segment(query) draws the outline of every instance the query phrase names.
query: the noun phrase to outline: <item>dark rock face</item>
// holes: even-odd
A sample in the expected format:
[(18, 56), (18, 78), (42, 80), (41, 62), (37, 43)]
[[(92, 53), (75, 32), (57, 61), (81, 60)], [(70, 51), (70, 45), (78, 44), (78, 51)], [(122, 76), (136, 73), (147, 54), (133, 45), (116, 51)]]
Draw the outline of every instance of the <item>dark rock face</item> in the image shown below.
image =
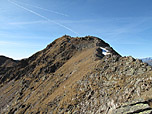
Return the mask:
[(14, 60), (10, 58), (4, 56), (0, 56), (0, 81), (3, 77), (3, 75), (11, 69), (15, 67), (17, 65), (18, 61), (16, 60)]
[(125, 104), (122, 104), (122, 106), (118, 108), (113, 110), (111, 114), (123, 114), (121, 113), (128, 114), (134, 114), (138, 113), (139, 114), (139, 113), (144, 114), (151, 114), (152, 112), (152, 108), (149, 104), (151, 103), (151, 100), (148, 101), (141, 99), (133, 101), (130, 102), (126, 102)]
[(4, 68), (13, 67), (17, 64), (18, 61), (12, 59), (4, 56), (0, 56), (0, 67), (6, 67)]
[[(150, 114), (152, 105), (151, 101), (152, 97), (151, 93), (152, 91), (152, 67), (138, 59), (134, 59), (133, 57), (121, 57), (110, 45), (106, 43), (102, 40), (98, 38), (90, 36), (75, 38), (65, 35), (48, 45), (44, 50), (40, 51), (28, 58), (20, 61), (17, 63), (16, 67), (12, 68), (1, 74), (0, 83), (0, 101), (2, 102), (0, 105), (2, 114), (13, 113), (19, 114), (30, 113), (37, 114), (41, 113), (46, 114), (61, 114), (65, 113), (84, 114), (117, 114), (122, 113), (126, 114), (139, 113), (144, 112), (142, 113)], [(109, 53), (103, 53), (103, 50), (107, 50)]]

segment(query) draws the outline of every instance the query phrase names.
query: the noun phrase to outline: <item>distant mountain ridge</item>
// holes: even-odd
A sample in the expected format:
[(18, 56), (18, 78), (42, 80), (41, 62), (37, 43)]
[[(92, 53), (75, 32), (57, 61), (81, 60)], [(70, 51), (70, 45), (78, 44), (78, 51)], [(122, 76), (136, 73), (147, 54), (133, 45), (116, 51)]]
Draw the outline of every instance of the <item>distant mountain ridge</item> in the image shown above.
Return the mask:
[(152, 57), (147, 57), (149, 58), (145, 58), (141, 59), (143, 62), (147, 63), (152, 66)]

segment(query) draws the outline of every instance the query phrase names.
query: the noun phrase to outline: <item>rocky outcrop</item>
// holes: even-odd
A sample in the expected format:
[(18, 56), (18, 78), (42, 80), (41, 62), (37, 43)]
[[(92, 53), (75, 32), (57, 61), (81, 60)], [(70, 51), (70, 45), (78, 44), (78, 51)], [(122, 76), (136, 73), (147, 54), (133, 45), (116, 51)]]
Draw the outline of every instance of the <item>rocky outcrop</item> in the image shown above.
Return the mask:
[(140, 99), (136, 101), (137, 100), (135, 100), (131, 102), (128, 102), (124, 104), (120, 107), (118, 107), (118, 108), (113, 110), (111, 114), (140, 114), (138, 113), (143, 114), (151, 114), (152, 112), (152, 107), (150, 105), (152, 101), (151, 99), (147, 101)]
[[(126, 102), (134, 100), (136, 98), (141, 98), (145, 99), (146, 97), (142, 95), (147, 91), (151, 92), (151, 80), (152, 82), (151, 75), (151, 68), (147, 64), (143, 63), (139, 60), (135, 60), (134, 58), (130, 57), (120, 57), (120, 58), (116, 56), (105, 56), (94, 69), (91, 73), (84, 76), (82, 80), (80, 80), (73, 86), (71, 91), (65, 93), (68, 97), (68, 102), (64, 101), (64, 103), (56, 107), (58, 111), (57, 112), (63, 113), (67, 112), (71, 113), (86, 113), (97, 114), (101, 113), (104, 114), (108, 114), (112, 113), (114, 109), (118, 109), (117, 108), (122, 106)], [(67, 108), (64, 109), (62, 106), (66, 106), (67, 103), (67, 107), (72, 105), (73, 107), (71, 111)], [(68, 93), (72, 91), (76, 94), (70, 97), (72, 98), (70, 98)], [(148, 69), (143, 72), (139, 72), (141, 68), (144, 68)], [(127, 73), (127, 72), (131, 70), (135, 71), (133, 74)], [(61, 98), (59, 103), (61, 102), (66, 98)], [(133, 107), (136, 109), (143, 108), (139, 107)], [(151, 99), (151, 96), (146, 93), (146, 95), (150, 97)], [(75, 102), (73, 105), (73, 98)], [(114, 112), (115, 114), (119, 111)], [(126, 108), (126, 112), (128, 111)], [(124, 112), (125, 114), (125, 110), (123, 110)]]
[[(61, 114), (65, 113), (82, 114), (119, 114), (120, 112), (128, 114), (136, 113), (141, 112), (151, 111), (152, 87), (152, 77), (152, 68), (147, 64), (142, 62), (141, 60), (135, 59), (132, 57), (121, 57), (110, 45), (106, 43), (102, 40), (98, 38), (90, 36), (75, 38), (65, 35), (48, 45), (44, 50), (40, 51), (28, 58), (20, 61), (15, 68), (12, 68), (2, 75), (1, 81), (0, 94), (0, 100), (3, 104), (0, 104), (2, 114), (12, 113), (19, 114), (27, 113), (40, 114), (40, 113), (47, 114)], [(106, 50), (109, 53), (107, 54), (102, 53)]]

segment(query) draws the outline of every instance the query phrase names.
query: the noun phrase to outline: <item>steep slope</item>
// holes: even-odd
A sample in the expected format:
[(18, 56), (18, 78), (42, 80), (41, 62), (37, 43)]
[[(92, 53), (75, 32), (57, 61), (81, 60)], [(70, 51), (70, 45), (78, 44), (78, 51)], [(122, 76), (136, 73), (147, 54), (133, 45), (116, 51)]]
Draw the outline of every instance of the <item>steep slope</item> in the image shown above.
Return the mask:
[[(101, 44), (103, 47), (107, 47), (113, 54), (117, 54), (109, 45), (100, 39), (95, 37), (92, 37), (88, 36), (84, 38), (74, 38), (65, 35), (65, 36), (62, 37), (56, 40), (50, 44), (43, 50), (39, 52), (38, 52), (29, 58), (27, 59), (20, 60), (16, 67), (10, 70), (5, 74), (3, 76), (0, 80), (0, 83), (4, 83), (6, 80), (9, 81), (14, 78), (17, 79), (25, 75), (33, 75), (31, 76), (37, 77), (46, 73), (52, 73), (54, 72), (70, 59), (73, 56), (77, 53), (81, 52), (83, 50), (93, 48), (97, 51), (101, 51), (100, 46)], [(95, 55), (99, 57), (104, 56), (101, 54), (95, 53), (98, 55)]]
[[(39, 114), (58, 114), (71, 113), (78, 114), (82, 113), (87, 114), (117, 114), (118, 112), (129, 113), (129, 114), (148, 111), (150, 113), (152, 109), (151, 101), (152, 97), (151, 95), (152, 81), (152, 68), (148, 64), (144, 63), (140, 60), (129, 57), (122, 57), (115, 51), (106, 43), (102, 40), (98, 38), (90, 36), (75, 38), (66, 35), (51, 43), (43, 50), (35, 54), (29, 58), (20, 61), (15, 68), (10, 69), (9, 71), (2, 75), (1, 81), (0, 96), (0, 105), (2, 114), (22, 114), (26, 113)], [(141, 104), (139, 105), (137, 107), (136, 104)], [(136, 106), (133, 110), (132, 107)], [(146, 106), (142, 108), (141, 106)]]
[[(50, 91), (57, 91), (56, 93), (61, 90), (57, 87), (62, 83), (62, 80), (64, 83), (68, 78), (67, 83), (71, 83), (72, 82), (68, 80), (72, 80), (74, 84), (75, 82), (83, 77), (82, 72), (83, 72), (87, 73), (92, 66), (93, 69), (92, 65), (95, 64), (94, 60), (100, 59), (104, 56), (100, 47), (107, 48), (111, 54), (119, 56), (121, 56), (116, 52), (106, 43), (102, 40), (98, 38), (89, 36), (85, 37), (77, 38), (73, 38), (66, 35), (56, 40), (50, 44), (43, 50), (39, 52), (38, 52), (29, 58), (27, 59), (20, 60), (16, 67), (11, 69), (7, 72), (1, 76), (0, 82), (2, 87), (1, 88), (2, 93), (1, 96), (3, 102), (1, 107), (5, 107), (8, 102), (12, 105), (13, 99), (14, 101), (14, 96), (21, 96), (19, 97), (20, 100), (23, 96), (27, 96), (22, 93), (27, 93), (31, 94), (31, 92), (35, 90), (39, 92), (41, 87), (41, 83), (44, 86), (48, 86), (45, 93), (42, 92), (47, 99), (48, 93), (52, 96), (56, 96), (56, 94), (55, 95), (49, 92), (51, 87), (53, 89)], [(81, 72), (80, 73), (76, 73), (76, 76), (72, 76), (72, 79), (68, 79), (69, 78), (67, 76), (69, 72), (71, 73), (75, 71), (75, 67), (74, 67), (77, 62), (76, 68), (77, 66), (78, 68), (77, 72)], [(35, 97), (31, 99), (35, 99), (35, 103), (37, 102), (39, 97), (36, 97), (38, 95), (37, 92), (33, 93)], [(43, 82), (43, 80), (47, 79), (48, 77), (49, 82)], [(66, 73), (61, 75), (61, 71)], [(68, 71), (66, 71), (70, 68), (72, 70)], [(17, 98), (15, 100), (19, 98), (17, 97)]]

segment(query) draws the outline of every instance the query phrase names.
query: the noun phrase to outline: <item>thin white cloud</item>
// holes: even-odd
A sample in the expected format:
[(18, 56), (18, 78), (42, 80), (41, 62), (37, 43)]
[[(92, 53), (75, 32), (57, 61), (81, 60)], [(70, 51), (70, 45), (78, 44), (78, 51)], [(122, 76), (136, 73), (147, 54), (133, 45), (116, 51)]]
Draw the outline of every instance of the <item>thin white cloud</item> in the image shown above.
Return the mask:
[[(120, 38), (119, 36), (123, 34), (133, 34), (137, 33), (136, 34), (144, 31), (152, 27), (150, 26), (144, 26), (144, 24), (150, 21), (151, 21), (151, 17), (147, 17), (133, 18), (125, 17), (127, 18), (115, 18), (107, 19), (103, 19), (103, 21), (106, 20), (107, 22), (105, 23), (103, 22), (102, 24), (102, 22), (99, 24), (103, 25), (101, 28), (97, 29), (97, 32), (100, 32), (110, 39), (113, 40), (123, 39), (123, 37)], [(108, 22), (108, 24), (106, 23)], [(121, 22), (121, 26), (120, 24)]]
[(46, 23), (48, 21), (32, 21), (26, 22), (27, 21), (23, 22), (11, 22), (7, 24), (14, 25), (22, 25), (33, 24)]
[(16, 2), (30, 6), (38, 9), (46, 11), (60, 15), (65, 16), (69, 16), (69, 15), (59, 12), (48, 9), (37, 6), (25, 3), (17, 1)]
[[(71, 24), (76, 23), (86, 23), (95, 22), (95, 20), (54, 20), (56, 21), (68, 24), (73, 23)], [(32, 21), (18, 22), (11, 22), (7, 24), (14, 25), (20, 25), (33, 24), (46, 23), (49, 21), (40, 20), (42, 21)]]
[(82, 24), (88, 23), (92, 23), (98, 21), (95, 19), (85, 19), (83, 20), (56, 20), (56, 21), (64, 23), (67, 23), (69, 24), (72, 23), (70, 24), (77, 23), (79, 24), (80, 22), (80, 24), (84, 23)]
[(14, 42), (4, 41), (0, 41), (0, 45), (18, 45), (18, 44)]
[(48, 18), (38, 13), (23, 6), (11, 1), (12, 0), (8, 0), (9, 2), (27, 11), (42, 18), (49, 22), (53, 23), (62, 27), (78, 35), (79, 35), (79, 34), (70, 28), (53, 20), (51, 20)]
[(6, 41), (11, 40), (12, 40), (12, 39), (16, 41), (23, 40), (31, 40), (35, 39), (36, 40), (40, 40), (45, 39), (46, 40), (50, 39), (50, 38), (49, 34), (48, 36), (44, 36), (43, 34), (43, 36), (37, 35), (33, 34), (35, 35), (31, 34), (17, 33), (13, 33), (13, 34), (12, 36), (12, 32), (8, 32), (0, 31), (0, 38), (1, 42), (3, 40), (8, 40)]
[(0, 41), (0, 46), (4, 46), (9, 47), (9, 46), (14, 47), (40, 47), (41, 45), (40, 44), (26, 43), (20, 42), (6, 41)]

